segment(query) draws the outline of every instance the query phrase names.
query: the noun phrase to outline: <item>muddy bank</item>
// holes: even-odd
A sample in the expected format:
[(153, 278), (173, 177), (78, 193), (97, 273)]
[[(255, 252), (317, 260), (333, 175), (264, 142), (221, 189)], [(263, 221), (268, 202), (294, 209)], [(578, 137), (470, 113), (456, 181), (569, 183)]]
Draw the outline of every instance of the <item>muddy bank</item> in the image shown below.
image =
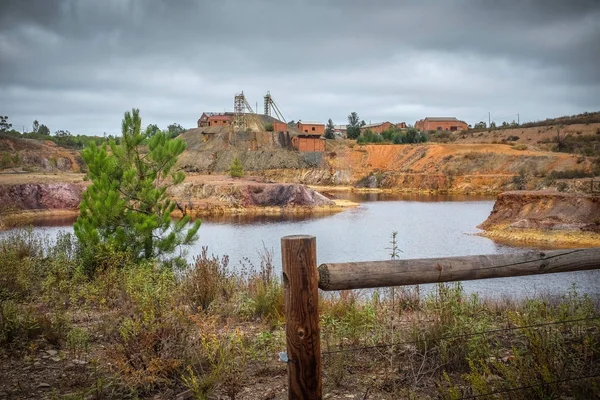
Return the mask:
[(489, 217), (478, 227), (485, 231), (482, 235), (503, 241), (558, 246), (600, 246), (600, 197), (596, 196), (583, 195), (545, 191), (513, 191), (500, 194)]
[(77, 216), (81, 197), (86, 185), (82, 183), (24, 183), (22, 184), (8, 184), (0, 185), (0, 229), (5, 229), (21, 225), (31, 224), (36, 219), (48, 216)]
[(318, 192), (302, 184), (290, 184), (268, 183), (257, 181), (241, 181), (224, 177), (198, 179), (192, 176), (192, 179), (169, 189), (169, 195), (178, 202), (178, 215), (187, 214), (194, 216), (233, 214), (259, 214), (268, 215), (294, 213), (301, 214), (308, 213), (335, 212), (356, 204), (331, 200)]
[[(300, 184), (282, 184), (245, 180), (236, 180), (225, 177), (217, 177), (191, 176), (187, 181), (169, 189), (169, 195), (178, 204), (173, 216), (190, 215), (195, 216), (237, 214), (272, 215), (281, 214), (304, 214), (337, 212), (356, 204), (348, 202), (331, 200), (314, 190)], [(0, 184), (0, 228), (7, 228), (21, 224), (28, 224), (34, 219), (49, 216), (77, 215), (83, 192), (88, 183), (81, 182), (77, 183), (34, 183)]]
[(82, 183), (26, 183), (24, 184), (16, 184), (0, 185), (0, 203), (4, 209), (17, 211), (32, 210), (77, 210), (81, 197), (86, 185)]

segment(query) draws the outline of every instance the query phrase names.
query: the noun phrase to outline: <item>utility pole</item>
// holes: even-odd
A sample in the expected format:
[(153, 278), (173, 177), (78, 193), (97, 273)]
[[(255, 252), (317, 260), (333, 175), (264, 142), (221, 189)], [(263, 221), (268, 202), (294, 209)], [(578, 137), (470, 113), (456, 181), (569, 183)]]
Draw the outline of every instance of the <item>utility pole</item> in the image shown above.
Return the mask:
[(518, 119), (517, 123), (518, 121), (518, 125), (520, 125), (520, 114), (518, 113), (517, 115)]
[(490, 127), (491, 123), (491, 114), (492, 113), (488, 112), (488, 127)]

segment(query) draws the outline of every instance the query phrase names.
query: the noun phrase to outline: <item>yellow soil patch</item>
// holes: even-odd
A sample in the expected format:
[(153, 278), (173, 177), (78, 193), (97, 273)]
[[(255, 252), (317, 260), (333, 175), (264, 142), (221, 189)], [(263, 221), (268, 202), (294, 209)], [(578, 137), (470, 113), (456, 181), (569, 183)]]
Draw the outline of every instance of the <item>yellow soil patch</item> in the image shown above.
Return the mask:
[(0, 174), (0, 184), (32, 184), (55, 183), (77, 183), (84, 182), (83, 177), (84, 179), (85, 174), (79, 173), (8, 173), (4, 172)]
[(581, 247), (600, 247), (600, 234), (589, 232), (561, 231), (540, 230), (528, 229), (496, 229), (492, 230), (486, 230), (478, 235), (487, 237), (493, 240), (513, 245), (525, 245), (574, 248)]

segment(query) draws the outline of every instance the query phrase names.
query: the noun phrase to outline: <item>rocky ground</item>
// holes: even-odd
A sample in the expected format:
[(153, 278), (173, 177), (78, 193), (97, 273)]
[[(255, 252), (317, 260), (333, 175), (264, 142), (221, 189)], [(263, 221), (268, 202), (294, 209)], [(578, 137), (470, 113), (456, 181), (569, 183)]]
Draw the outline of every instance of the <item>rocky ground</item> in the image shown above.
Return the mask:
[[(194, 216), (235, 214), (269, 214), (337, 212), (348, 206), (356, 206), (354, 203), (331, 200), (303, 184), (266, 182), (263, 178), (250, 176), (242, 179), (235, 179), (221, 175), (198, 175), (190, 174), (182, 184), (169, 188), (169, 194), (178, 204), (175, 216), (188, 214)], [(28, 223), (34, 218), (61, 215), (77, 215), (82, 193), (89, 182), (83, 181), (83, 175), (79, 174), (56, 175), (52, 174), (0, 174), (0, 226), (6, 228), (17, 225), (21, 222)]]
[(557, 244), (575, 246), (600, 246), (600, 196), (581, 195), (575, 194), (544, 191), (514, 191), (500, 194), (488, 219), (478, 227), (485, 230), (484, 235), (496, 239), (512, 242), (520, 242), (537, 243), (543, 245)]

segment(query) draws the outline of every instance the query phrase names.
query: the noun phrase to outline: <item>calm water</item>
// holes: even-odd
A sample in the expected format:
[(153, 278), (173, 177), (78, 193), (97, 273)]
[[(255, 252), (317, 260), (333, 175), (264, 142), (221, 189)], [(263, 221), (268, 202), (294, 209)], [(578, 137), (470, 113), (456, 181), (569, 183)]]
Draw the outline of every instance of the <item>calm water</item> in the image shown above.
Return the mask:
[[(390, 239), (393, 231), (398, 231), (398, 246), (401, 251), (400, 258), (414, 258), (505, 253), (525, 250), (496, 243), (491, 240), (475, 235), (479, 230), (475, 227), (485, 220), (493, 207), (494, 201), (488, 198), (467, 197), (431, 196), (349, 195), (343, 197), (360, 202), (362, 206), (333, 215), (313, 218), (299, 217), (232, 217), (203, 220), (199, 233), (199, 240), (189, 251), (189, 260), (205, 246), (215, 255), (229, 255), (231, 266), (238, 266), (242, 263), (260, 264), (259, 251), (265, 247), (274, 253), (274, 262), (279, 271), (281, 265), (280, 238), (287, 235), (303, 234), (316, 236), (318, 263), (330, 262), (384, 260), (390, 258)], [(464, 282), (464, 290), (492, 297), (511, 296), (521, 297), (542, 294), (563, 294), (575, 283), (580, 292), (600, 297), (600, 270), (582, 272)], [(69, 220), (47, 222), (51, 226), (38, 226), (36, 230), (54, 235), (60, 230), (72, 231), (70, 225), (60, 227), (55, 225), (70, 224)]]

